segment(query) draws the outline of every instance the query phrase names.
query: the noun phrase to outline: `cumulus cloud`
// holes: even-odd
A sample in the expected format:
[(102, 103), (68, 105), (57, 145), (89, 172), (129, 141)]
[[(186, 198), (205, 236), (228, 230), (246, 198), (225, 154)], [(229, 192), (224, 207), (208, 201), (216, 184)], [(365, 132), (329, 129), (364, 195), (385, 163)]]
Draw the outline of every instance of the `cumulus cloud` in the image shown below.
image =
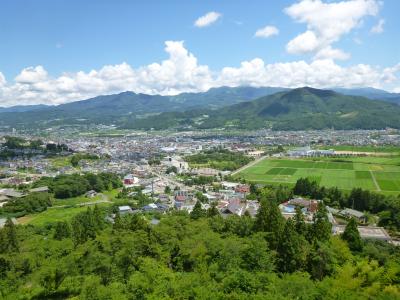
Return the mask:
[(15, 80), (17, 83), (26, 84), (32, 84), (37, 82), (41, 82), (47, 79), (47, 72), (41, 65), (34, 67), (29, 67), (22, 70), (20, 74), (16, 76)]
[(385, 20), (384, 19), (380, 19), (376, 25), (371, 28), (370, 32), (374, 34), (378, 34), (383, 33), (384, 29)]
[(222, 16), (220, 13), (213, 11), (212, 11), (200, 17), (195, 21), (194, 25), (197, 27), (205, 27), (210, 25), (215, 22)]
[(279, 31), (277, 27), (273, 26), (267, 26), (262, 28), (261, 28), (257, 30), (254, 36), (257, 37), (263, 38), (267, 38), (272, 36), (280, 34), (279, 33)]
[(203, 92), (212, 87), (227, 86), (273, 86), (290, 87), (311, 86), (319, 88), (340, 87), (362, 87), (369, 86), (379, 88), (393, 89), (400, 86), (399, 74), (400, 70), (400, 63), (386, 68), (375, 67), (365, 64), (360, 64), (344, 67), (339, 65), (333, 60), (327, 57), (345, 55), (337, 49), (328, 48), (332, 53), (327, 54), (321, 53), (310, 63), (302, 60), (298, 61), (266, 64), (261, 58), (244, 61), (237, 67), (225, 67), (220, 70), (211, 71), (208, 66), (199, 64), (197, 58), (185, 48), (183, 41), (167, 41), (164, 48), (169, 57), (162, 61), (137, 68), (133, 68), (128, 64), (107, 65), (98, 70), (92, 70), (88, 72), (65, 73), (53, 78), (42, 66), (25, 68), (12, 82), (7, 82), (0, 71), (0, 106), (44, 103), (45, 104), (57, 104), (80, 100), (104, 94), (111, 94), (129, 90), (139, 93), (169, 95), (174, 95), (184, 92)]
[(342, 50), (333, 48), (330, 45), (318, 51), (314, 57), (314, 59), (331, 59), (342, 60), (346, 60), (350, 58), (350, 54), (343, 51)]
[(360, 64), (348, 67), (344, 67), (340, 66), (330, 59), (321, 59), (308, 63), (304, 61), (300, 61), (283, 63), (265, 64), (262, 59), (258, 58), (249, 61), (243, 62), (239, 68), (223, 68), (219, 76), (218, 81), (220, 85), (235, 86), (247, 85), (252, 86), (271, 86), (292, 87), (311, 86), (319, 88), (340, 87), (363, 87), (368, 86), (377, 87), (381, 87), (386, 83), (398, 82), (399, 78), (395, 76), (395, 72), (398, 72), (398, 67), (381, 70), (365, 64)]
[(297, 22), (307, 24), (307, 30), (294, 38), (288, 43), (286, 48), (289, 53), (294, 54), (301, 54), (322, 52), (325, 56), (332, 54), (329, 58), (336, 59), (343, 59), (346, 57), (341, 50), (337, 49), (332, 50), (331, 45), (339, 40), (343, 35), (347, 34), (353, 29), (360, 25), (363, 19), (367, 16), (376, 16), (379, 11), (379, 3), (375, 0), (352, 0), (346, 1), (325, 3), (320, 0), (303, 0), (286, 8), (284, 12)]

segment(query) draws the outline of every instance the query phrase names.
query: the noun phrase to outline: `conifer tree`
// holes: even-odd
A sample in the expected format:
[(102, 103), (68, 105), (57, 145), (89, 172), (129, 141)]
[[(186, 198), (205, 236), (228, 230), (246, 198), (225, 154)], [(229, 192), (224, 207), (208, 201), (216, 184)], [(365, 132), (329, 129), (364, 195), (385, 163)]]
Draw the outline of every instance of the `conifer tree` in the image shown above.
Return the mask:
[(210, 208), (208, 208), (207, 212), (207, 216), (210, 217), (216, 216), (219, 215), (219, 212), (216, 206), (216, 203), (215, 202), (211, 204)]
[(344, 231), (342, 235), (342, 239), (348, 242), (349, 248), (353, 251), (361, 251), (363, 247), (363, 245), (359, 232), (357, 228), (357, 221), (353, 218), (352, 217), (346, 226)]
[(71, 229), (68, 223), (64, 221), (59, 221), (61, 222), (57, 222), (55, 229), (54, 235), (54, 239), (59, 240), (63, 240), (61, 239), (67, 238), (71, 236)]
[(19, 251), (19, 246), (18, 241), (16, 228), (11, 218), (7, 218), (6, 222), (4, 226), (5, 236), (8, 251)]
[(268, 242), (271, 249), (276, 249), (279, 238), (283, 229), (284, 223), (284, 219), (280, 211), (278, 206), (275, 201), (271, 200), (262, 200), (258, 211), (256, 217), (254, 228), (257, 231), (261, 231), (269, 233), (268, 238)]
[(321, 201), (318, 206), (318, 210), (317, 211), (314, 215), (312, 229), (311, 240), (324, 241), (326, 241), (330, 239), (331, 235), (332, 226), (328, 219), (327, 212), (327, 210), (325, 206)]
[(301, 235), (305, 236), (307, 229), (306, 222), (305, 224), (303, 212), (299, 206), (298, 205), (295, 209), (296, 215), (295, 213), (294, 222), (295, 222), (294, 224), (296, 232)]
[(201, 202), (198, 200), (195, 205), (191, 213), (190, 212), (190, 217), (195, 220), (196, 220), (204, 216), (205, 216), (205, 211), (202, 209)]
[(279, 261), (278, 263), (280, 271), (285, 273), (290, 272), (299, 271), (304, 267), (307, 256), (305, 245), (307, 245), (304, 239), (297, 233), (295, 229), (295, 225), (292, 219), (288, 219), (283, 230), (282, 234), (280, 235), (279, 240), (277, 251), (279, 257)]

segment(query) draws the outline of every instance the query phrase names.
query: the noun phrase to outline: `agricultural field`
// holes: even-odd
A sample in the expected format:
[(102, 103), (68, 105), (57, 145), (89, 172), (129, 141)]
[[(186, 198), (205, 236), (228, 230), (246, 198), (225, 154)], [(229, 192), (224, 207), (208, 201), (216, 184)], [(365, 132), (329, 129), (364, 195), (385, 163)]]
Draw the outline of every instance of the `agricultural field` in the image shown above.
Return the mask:
[(243, 178), (251, 182), (265, 184), (284, 184), (293, 185), (299, 178), (306, 177), (316, 181), (322, 186), (331, 187), (337, 187), (343, 190), (350, 190), (355, 187), (357, 187), (387, 194), (400, 194), (400, 156), (393, 156), (366, 157), (324, 158), (306, 158), (302, 159), (282, 158), (267, 158), (235, 175), (236, 178)]

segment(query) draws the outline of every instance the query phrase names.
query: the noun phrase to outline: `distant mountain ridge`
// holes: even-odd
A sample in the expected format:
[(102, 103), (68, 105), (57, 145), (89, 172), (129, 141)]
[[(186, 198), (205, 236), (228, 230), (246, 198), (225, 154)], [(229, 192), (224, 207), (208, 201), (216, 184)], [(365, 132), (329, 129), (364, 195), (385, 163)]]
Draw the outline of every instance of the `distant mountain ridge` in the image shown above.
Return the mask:
[(174, 128), (196, 128), (200, 129), (219, 128), (254, 129), (267, 127), (276, 130), (299, 130), (332, 128), (339, 129), (382, 129), (387, 127), (400, 128), (400, 106), (393, 103), (368, 99), (364, 97), (343, 95), (334, 91), (316, 89), (307, 87), (280, 92), (254, 100), (225, 107), (218, 110), (195, 110), (184, 112), (167, 112), (157, 116), (143, 119), (132, 119), (125, 123), (126, 128), (148, 129), (153, 128), (157, 129)]
[(35, 111), (47, 108), (48, 106), (43, 104), (40, 104), (36, 105), (20, 105), (8, 107), (0, 107), (0, 113), (7, 112), (22, 112), (31, 111)]
[(124, 119), (172, 111), (182, 111), (199, 108), (205, 108), (216, 109), (225, 106), (255, 99), (261, 96), (272, 94), (286, 89), (268, 87), (262, 88), (236, 87), (238, 88), (221, 87), (211, 89), (204, 93), (184, 93), (174, 96), (167, 96), (138, 94), (131, 92), (124, 92), (113, 95), (100, 96), (85, 100), (55, 106), (26, 110), (19, 113), (15, 111), (6, 111), (0, 114), (0, 126), (10, 126), (19, 127), (34, 126), (41, 127), (45, 126), (79, 123), (77, 124), (87, 123), (104, 124), (121, 123)]
[[(233, 105), (232, 116), (236, 115), (235, 109), (248, 109), (252, 100), (276, 94), (287, 93), (291, 91), (299, 91), (299, 89), (289, 89), (277, 87), (218, 87), (202, 93), (184, 93), (174, 96), (167, 96), (138, 94), (131, 92), (125, 92), (113, 95), (100, 96), (85, 100), (54, 106), (37, 105), (29, 106), (19, 106), (7, 108), (0, 108), (0, 126), (10, 126), (18, 128), (46, 128), (54, 126), (77, 124), (114, 124), (118, 126), (136, 128), (140, 125), (150, 121), (152, 115), (161, 113), (166, 123), (160, 127), (177, 126), (173, 116), (180, 116), (184, 112), (183, 116), (195, 117), (197, 112), (202, 112), (213, 115), (213, 123), (220, 124), (224, 122), (215, 122), (223, 116), (213, 113), (217, 110), (223, 112)], [(369, 95), (368, 99), (379, 99), (385, 108), (386, 102), (400, 103), (400, 94), (389, 93), (385, 91), (370, 88), (354, 89), (342, 89), (338, 88), (333, 91), (327, 90), (304, 88), (304, 90), (313, 91), (314, 95), (323, 98), (336, 92), (344, 93), (352, 97)], [(248, 121), (248, 125), (252, 123), (259, 124), (261, 115), (269, 119), (293, 114), (291, 105), (277, 101), (273, 105), (256, 114), (253, 119)], [(359, 101), (369, 101), (366, 97)], [(301, 104), (296, 108), (301, 111)], [(306, 108), (308, 103), (302, 103)], [(314, 103), (318, 108), (320, 104)], [(206, 125), (195, 125), (200, 127)], [(392, 110), (396, 110), (395, 105)], [(278, 122), (274, 122), (276, 127)], [(147, 123), (144, 127), (149, 127)]]

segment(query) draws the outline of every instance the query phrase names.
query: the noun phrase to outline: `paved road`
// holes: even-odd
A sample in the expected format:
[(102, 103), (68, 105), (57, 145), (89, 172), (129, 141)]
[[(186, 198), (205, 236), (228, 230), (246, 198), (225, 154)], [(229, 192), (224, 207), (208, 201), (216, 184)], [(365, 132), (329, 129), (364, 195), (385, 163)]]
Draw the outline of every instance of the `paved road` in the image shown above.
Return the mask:
[(173, 185), (180, 187), (181, 189), (192, 190), (192, 191), (196, 190), (195, 188), (188, 186), (185, 185), (181, 182), (175, 180), (167, 176), (154, 171), (151, 171), (153, 175), (164, 180), (170, 184)]
[(267, 158), (269, 156), (263, 156), (259, 158), (240, 168), (231, 173), (230, 175), (235, 175), (240, 172), (254, 165)]

